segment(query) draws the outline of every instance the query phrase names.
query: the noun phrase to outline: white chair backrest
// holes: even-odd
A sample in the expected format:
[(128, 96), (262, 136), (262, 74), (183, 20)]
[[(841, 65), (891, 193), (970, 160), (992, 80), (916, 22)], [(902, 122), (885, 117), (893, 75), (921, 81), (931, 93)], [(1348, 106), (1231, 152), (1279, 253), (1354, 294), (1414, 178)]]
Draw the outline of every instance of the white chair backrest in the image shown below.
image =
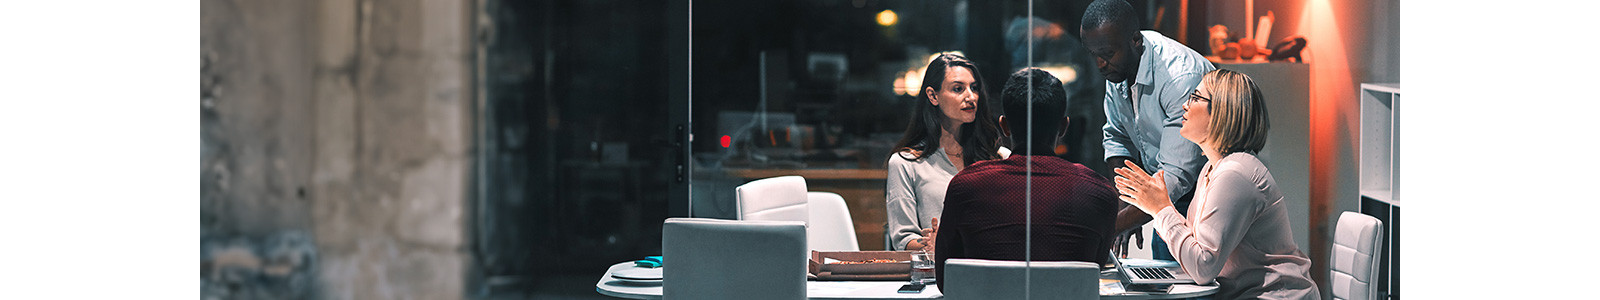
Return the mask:
[(1371, 300), (1377, 298), (1377, 279), (1381, 254), (1383, 223), (1374, 217), (1354, 212), (1342, 212), (1337, 222), (1333, 248), (1331, 252), (1330, 281), (1331, 293), (1334, 299), (1359, 300)]
[(801, 221), (746, 221), (694, 218), (668, 218), (663, 225), (663, 299), (806, 299), (806, 273), (809, 253), (806, 249), (805, 227)]
[(804, 179), (799, 176), (784, 176), (757, 180), (736, 187), (737, 209), (739, 220), (798, 221), (808, 221), (809, 215), (807, 189)]
[(851, 216), (845, 201), (840, 195), (829, 192), (808, 192), (809, 219), (807, 232), (808, 236), (808, 244), (811, 250), (822, 251), (860, 251), (859, 244)]
[(1031, 275), (1027, 276), (1032, 286), (1025, 289), (1025, 272), (1029, 267), (1022, 261), (1006, 261), (975, 259), (948, 259), (945, 264), (945, 282), (939, 283), (946, 299), (956, 300), (969, 299), (1025, 299), (1031, 293), (1031, 299), (1099, 299), (1099, 267), (1096, 263), (1076, 261), (1035, 261), (1031, 263)]

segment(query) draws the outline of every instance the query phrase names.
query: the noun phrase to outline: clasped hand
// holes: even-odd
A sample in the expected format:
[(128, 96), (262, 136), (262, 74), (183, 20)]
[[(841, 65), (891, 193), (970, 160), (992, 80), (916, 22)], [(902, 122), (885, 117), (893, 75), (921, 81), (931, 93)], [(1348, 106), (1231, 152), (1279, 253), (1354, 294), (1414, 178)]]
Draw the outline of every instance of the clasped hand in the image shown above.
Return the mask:
[(936, 217), (932, 219), (932, 226), (929, 228), (925, 228), (921, 230), (922, 237), (917, 239), (917, 242), (924, 246), (920, 249), (933, 253), (939, 227), (939, 218)]
[(1113, 170), (1119, 175), (1114, 179), (1117, 190), (1121, 194), (1118, 198), (1138, 208), (1150, 216), (1155, 216), (1157, 212), (1171, 205), (1164, 180), (1164, 171), (1159, 171), (1153, 175), (1148, 175), (1142, 168), (1130, 161), (1123, 161), (1127, 168), (1117, 168)]

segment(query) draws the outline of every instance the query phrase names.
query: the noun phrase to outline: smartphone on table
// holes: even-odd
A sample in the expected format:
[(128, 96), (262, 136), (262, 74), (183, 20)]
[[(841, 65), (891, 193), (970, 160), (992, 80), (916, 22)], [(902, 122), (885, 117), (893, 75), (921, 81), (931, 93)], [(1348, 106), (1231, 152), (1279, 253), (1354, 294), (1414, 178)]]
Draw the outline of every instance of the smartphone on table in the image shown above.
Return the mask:
[(898, 293), (921, 293), (925, 286), (925, 285), (917, 283), (912, 283), (904, 285), (898, 289)]

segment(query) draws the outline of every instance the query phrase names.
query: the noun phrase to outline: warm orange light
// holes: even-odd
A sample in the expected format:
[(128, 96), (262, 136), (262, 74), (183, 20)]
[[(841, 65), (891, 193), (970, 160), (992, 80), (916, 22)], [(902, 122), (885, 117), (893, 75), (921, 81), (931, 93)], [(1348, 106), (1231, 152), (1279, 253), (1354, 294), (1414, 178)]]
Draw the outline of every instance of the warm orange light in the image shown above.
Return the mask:
[(924, 67), (913, 70), (908, 70), (905, 74), (903, 79), (905, 90), (909, 96), (918, 96), (921, 91), (923, 72)]
[(1077, 70), (1070, 66), (1048, 66), (1039, 68), (1054, 76), (1064, 84), (1070, 84), (1076, 80)]
[(898, 17), (896, 13), (891, 10), (885, 10), (879, 13), (878, 12), (876, 19), (878, 24), (886, 27), (895, 25), (898, 21)]
[(1309, 41), (1302, 54), (1310, 69), (1310, 112), (1309, 119), (1310, 193), (1309, 222), (1312, 226), (1311, 242), (1312, 257), (1327, 257), (1331, 226), (1325, 227), (1317, 224), (1331, 224), (1341, 199), (1337, 198), (1340, 185), (1333, 183), (1341, 179), (1341, 172), (1347, 172), (1354, 164), (1346, 166), (1341, 163), (1357, 160), (1354, 151), (1342, 151), (1348, 146), (1358, 145), (1358, 134), (1350, 130), (1359, 124), (1359, 107), (1353, 104), (1358, 97), (1350, 63), (1352, 53), (1348, 52), (1342, 24), (1336, 18), (1331, 0), (1310, 0), (1305, 3), (1296, 29)]
[(950, 51), (946, 52), (936, 53), (930, 55), (919, 65), (912, 66), (912, 68), (901, 74), (901, 78), (895, 80), (895, 85), (898, 93), (900, 91), (900, 87), (904, 87), (904, 94), (915, 97), (919, 95), (922, 90), (922, 79), (926, 71), (928, 65), (942, 53), (950, 53), (964, 56), (961, 51)]
[(893, 89), (896, 95), (908, 95), (905, 76), (903, 71), (895, 78), (893, 85)]
[(1055, 155), (1063, 155), (1067, 153), (1069, 148), (1065, 145), (1059, 144), (1055, 146), (1054, 151)]

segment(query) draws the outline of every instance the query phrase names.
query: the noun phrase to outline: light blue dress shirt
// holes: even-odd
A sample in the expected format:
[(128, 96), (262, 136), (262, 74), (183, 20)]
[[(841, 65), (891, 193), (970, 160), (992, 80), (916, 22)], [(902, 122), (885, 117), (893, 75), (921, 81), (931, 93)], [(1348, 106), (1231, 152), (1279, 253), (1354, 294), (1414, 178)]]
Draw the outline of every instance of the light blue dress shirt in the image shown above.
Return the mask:
[[(1106, 82), (1105, 106), (1108, 121), (1103, 127), (1103, 143), (1106, 159), (1117, 156), (1133, 157), (1148, 172), (1165, 171), (1165, 181), (1170, 199), (1175, 202), (1195, 187), (1198, 173), (1207, 161), (1196, 144), (1180, 136), (1184, 103), (1200, 82), (1204, 74), (1216, 69), (1205, 57), (1184, 45), (1153, 31), (1142, 31), (1144, 49), (1133, 84)], [(1137, 106), (1131, 93), (1138, 93)]]

